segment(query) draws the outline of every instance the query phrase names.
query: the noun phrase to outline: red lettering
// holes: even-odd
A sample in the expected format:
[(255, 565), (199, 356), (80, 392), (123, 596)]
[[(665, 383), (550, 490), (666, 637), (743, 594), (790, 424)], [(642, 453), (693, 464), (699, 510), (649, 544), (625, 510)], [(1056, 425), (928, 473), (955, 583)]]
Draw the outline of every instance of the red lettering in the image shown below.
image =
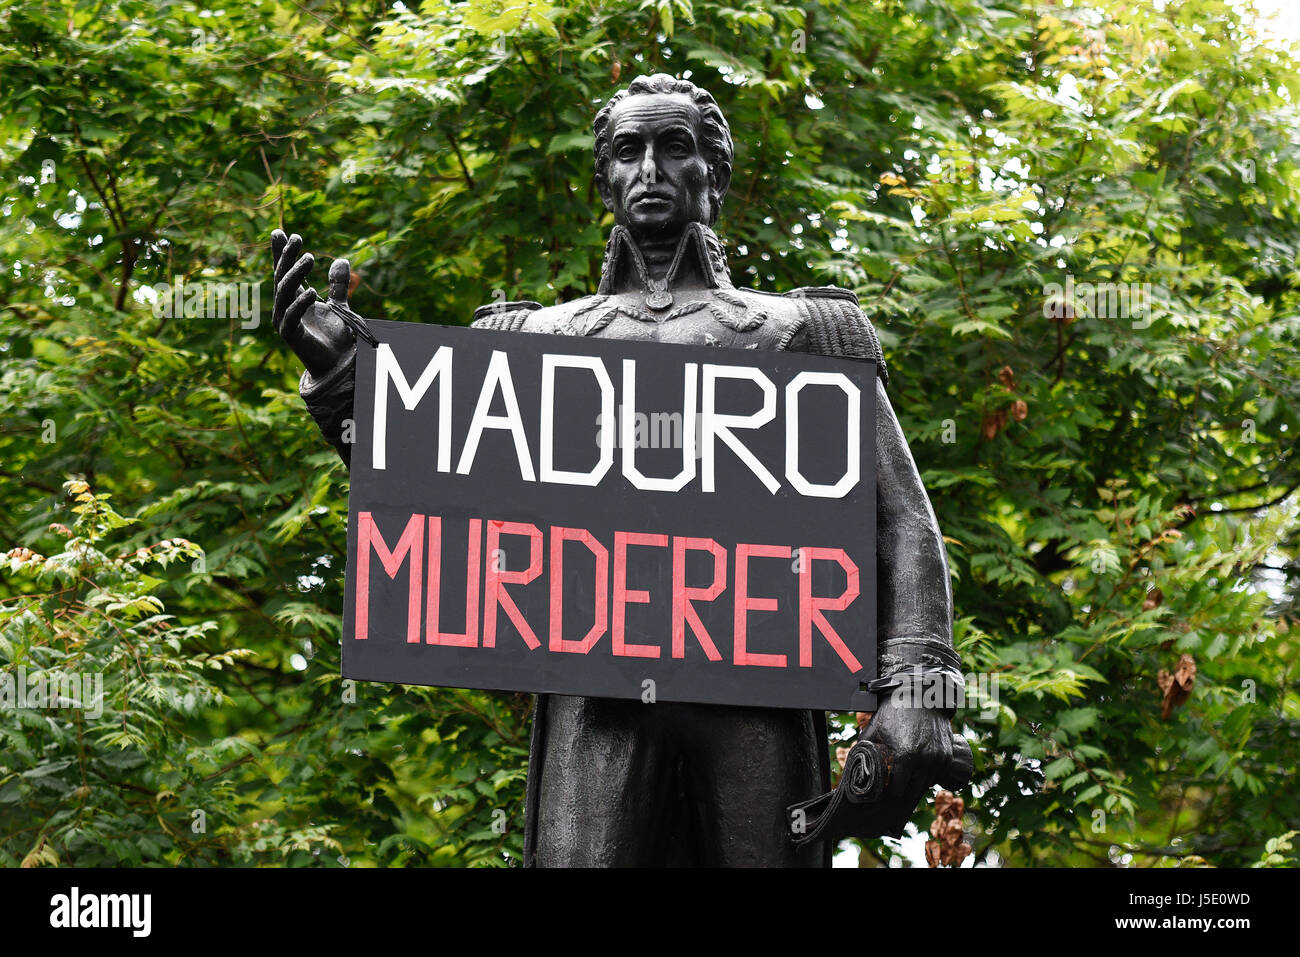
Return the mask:
[[(689, 622), (692, 632), (710, 661), (721, 661), (721, 656), (692, 605), (693, 601), (713, 601), (725, 589), (727, 557), (726, 549), (710, 538), (674, 537), (673, 544), (672, 594), (672, 658), (685, 658), (685, 626)], [(707, 588), (685, 586), (685, 555), (688, 550), (710, 550), (714, 559), (714, 582)]]
[(614, 655), (653, 658), (660, 657), (661, 649), (657, 646), (625, 643), (625, 607), (627, 603), (648, 603), (650, 599), (649, 592), (641, 590), (630, 590), (626, 588), (627, 568), (627, 547), (633, 545), (667, 547), (669, 537), (665, 534), (632, 533), (615, 531), (613, 617), (612, 643)]
[[(484, 647), (495, 648), (499, 613), (503, 610), (529, 650), (538, 650), (543, 644), (506, 586), (531, 584), (545, 571), (549, 571), (549, 652), (589, 655), (608, 631), (614, 657), (662, 658), (662, 645), (630, 643), (627, 639), (627, 605), (652, 603), (649, 590), (628, 589), (628, 551), (632, 546), (671, 548), (671, 658), (684, 659), (689, 634), (711, 663), (724, 660), (695, 603), (716, 601), (728, 586), (728, 548), (711, 538), (614, 531), (611, 617), (610, 550), (586, 528), (551, 526), (548, 557), (541, 529), (531, 523), (487, 520), (485, 557), (482, 518), (467, 521), (465, 627), (463, 634), (441, 630), (443, 517), (428, 515), (427, 556), (423, 514), (412, 514), (395, 545), (390, 548), (369, 511), (357, 514), (356, 592), (353, 635), (359, 640), (368, 639), (372, 550), (391, 580), (405, 569), (408, 574), (407, 643), (419, 643), (422, 625), (426, 644), (471, 648)], [(818, 633), (853, 675), (863, 670), (863, 665), (824, 613), (847, 610), (861, 594), (860, 570), (844, 548), (804, 546), (798, 573), (798, 667), (814, 667), (813, 640)], [(749, 567), (751, 558), (791, 559), (791, 547), (740, 543), (735, 546), (732, 662), (738, 666), (789, 667), (789, 655), (749, 651), (748, 619), (751, 612), (778, 612), (779, 598), (750, 595)], [(581, 606), (587, 608), (587, 587), (564, 576), (565, 546), (579, 542), (595, 557), (591, 591), (592, 623), (583, 638), (565, 638), (563, 625), (565, 594), (582, 596)], [(812, 570), (816, 561), (836, 561), (846, 574), (846, 586), (837, 597), (813, 595)], [(528, 567), (507, 571), (501, 543), (505, 535), (529, 538)], [(687, 585), (687, 556), (692, 551), (710, 553), (714, 570), (708, 584)]]
[(370, 576), (370, 552), (372, 547), (378, 555), (385, 571), (390, 578), (395, 578), (403, 563), (410, 554), (407, 642), (420, 642), (420, 587), (423, 565), (423, 531), (425, 515), (412, 514), (394, 550), (391, 552), (374, 522), (371, 512), (359, 512), (358, 517), (358, 541), (355, 622), (354, 635), (357, 640), (368, 639), (369, 580)]
[[(550, 542), (550, 651), (587, 654), (607, 629), (609, 570), (608, 551), (585, 529), (552, 526)], [(595, 601), (594, 624), (582, 640), (564, 639), (562, 633), (563, 570), (563, 547), (565, 541), (579, 541), (586, 545), (596, 558), (594, 597)]]
[[(483, 647), (495, 647), (497, 607), (502, 607), (531, 651), (540, 647), (540, 642), (503, 586), (507, 584), (528, 584), (538, 576), (542, 569), (543, 534), (534, 524), (489, 520), (487, 536), (488, 565), (485, 577), (485, 611), (483, 637)], [(526, 570), (507, 571), (501, 567), (504, 554), (499, 547), (501, 535), (525, 535), (530, 537), (530, 564)]]
[(777, 599), (748, 597), (748, 558), (755, 557), (790, 558), (791, 550), (788, 546), (737, 544), (736, 551), (734, 632), (734, 665), (759, 665), (773, 667), (786, 667), (786, 655), (753, 653), (747, 652), (747, 614), (749, 610), (774, 611), (778, 606)]
[[(802, 562), (800, 576), (799, 636), (799, 663), (801, 667), (812, 667), (812, 629), (814, 624), (853, 674), (863, 667), (824, 616), (821, 609), (844, 610), (859, 594), (859, 569), (842, 548), (803, 547), (800, 551)], [(812, 595), (811, 569), (813, 560), (836, 560), (847, 573), (847, 588), (838, 598), (816, 597)]]
[(468, 525), (467, 550), (466, 630), (464, 634), (442, 633), (439, 624), (441, 565), (441, 516), (429, 516), (429, 551), (426, 611), (426, 643), (464, 647), (478, 647), (478, 631), (481, 519), (471, 519)]

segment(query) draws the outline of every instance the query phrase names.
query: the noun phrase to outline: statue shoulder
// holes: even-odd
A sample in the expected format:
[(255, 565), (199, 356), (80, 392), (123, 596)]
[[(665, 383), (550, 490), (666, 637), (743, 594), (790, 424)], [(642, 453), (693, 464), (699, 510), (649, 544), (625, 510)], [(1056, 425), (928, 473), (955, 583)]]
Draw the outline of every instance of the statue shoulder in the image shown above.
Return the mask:
[(470, 327), (503, 331), (518, 331), (532, 312), (543, 308), (542, 304), (534, 301), (501, 301), (477, 307)]
[(872, 360), (875, 364), (882, 383), (888, 385), (888, 372), (878, 334), (860, 306), (858, 298), (853, 291), (832, 286), (800, 287), (782, 295), (786, 298), (796, 300), (803, 318), (803, 330), (807, 335), (808, 351), (824, 355)]
[(785, 298), (802, 299), (818, 299), (842, 301), (852, 303), (855, 307), (860, 304), (857, 295), (850, 290), (834, 286), (811, 286), (809, 287), (801, 287), (782, 294)]

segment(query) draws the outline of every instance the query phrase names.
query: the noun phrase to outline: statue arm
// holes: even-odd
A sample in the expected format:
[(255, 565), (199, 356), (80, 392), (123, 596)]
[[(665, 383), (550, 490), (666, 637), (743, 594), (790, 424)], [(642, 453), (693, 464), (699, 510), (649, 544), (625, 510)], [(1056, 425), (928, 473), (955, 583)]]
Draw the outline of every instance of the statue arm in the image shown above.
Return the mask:
[(877, 557), (878, 641), (883, 649), (898, 643), (912, 642), (929, 647), (938, 655), (952, 652), (952, 594), (945, 545), (929, 498), (882, 381), (876, 378)]
[(962, 684), (961, 662), (952, 645), (953, 600), (945, 547), (930, 500), (881, 380), (876, 383), (877, 549), (877, 654), (876, 709), (853, 751), (875, 748), (888, 770), (888, 782), (876, 802), (865, 804), (860, 836), (899, 835), (934, 783), (953, 790), (967, 785), (972, 772), (972, 754), (964, 738), (951, 732), (958, 690)]
[[(852, 811), (830, 828), (859, 837), (901, 834), (914, 810), (934, 783), (956, 789), (968, 783), (973, 762), (966, 740), (951, 733), (950, 691), (938, 707), (929, 706), (914, 682), (919, 677), (954, 688), (961, 679), (960, 660), (952, 646), (953, 599), (945, 546), (928, 495), (886, 391), (887, 371), (875, 331), (855, 303), (809, 300), (804, 327), (791, 339), (790, 349), (877, 362), (875, 444), (877, 495), (876, 505), (878, 706), (846, 762), (845, 779), (851, 778), (849, 766), (866, 762), (868, 751), (887, 773), (874, 775), (878, 785), (868, 782)], [(894, 694), (910, 683), (909, 694)]]
[(355, 388), (355, 361), (357, 348), (355, 343), (338, 361), (334, 368), (317, 377), (307, 369), (302, 374), (299, 384), (299, 393), (325, 439), (335, 448), (345, 464), (350, 466), (351, 444), (345, 440), (346, 425), (352, 417)]
[(850, 294), (840, 290), (816, 290), (821, 294), (799, 297), (804, 323), (790, 340), (789, 350), (874, 361), (877, 366), (875, 427), (878, 642), (883, 646), (912, 642), (927, 646), (937, 655), (952, 651), (952, 596), (946, 552), (936, 518), (910, 450), (887, 394), (888, 372), (877, 334)]
[(339, 313), (351, 311), (347, 302), (356, 280), (346, 259), (335, 259), (328, 273), (329, 291), (327, 301), (321, 301), (315, 290), (306, 284), (314, 268), (314, 255), (303, 252), (303, 239), (298, 233), (288, 236), (281, 230), (272, 231), (271, 240), (275, 293), (272, 320), (274, 329), (301, 360), (305, 369), (300, 379), (299, 392), (326, 439), (334, 446), (345, 463), (350, 463), (347, 423), (352, 415), (355, 375), (356, 337)]

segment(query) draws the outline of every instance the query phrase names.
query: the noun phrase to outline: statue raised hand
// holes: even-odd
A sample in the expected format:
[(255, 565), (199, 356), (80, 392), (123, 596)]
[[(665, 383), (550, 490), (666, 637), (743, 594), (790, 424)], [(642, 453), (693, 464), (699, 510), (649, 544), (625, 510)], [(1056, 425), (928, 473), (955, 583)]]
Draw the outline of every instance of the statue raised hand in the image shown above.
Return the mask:
[(344, 315), (352, 314), (348, 301), (351, 279), (350, 263), (345, 259), (336, 259), (329, 270), (328, 299), (322, 303), (314, 289), (304, 285), (314, 266), (314, 256), (302, 253), (302, 237), (275, 229), (271, 235), (275, 289), (272, 323), (274, 328), (306, 366), (300, 382), (300, 392), (309, 410), (345, 462), (350, 464), (351, 430), (348, 426), (351, 414), (356, 337)]
[[(275, 289), (272, 325), (298, 356), (312, 377), (318, 379), (326, 376), (352, 355), (356, 338), (347, 323), (305, 283), (315, 264), (311, 253), (302, 253), (303, 240), (297, 233), (289, 236), (277, 228), (271, 235)], [(347, 309), (351, 272), (347, 259), (335, 259), (328, 273), (329, 300)]]

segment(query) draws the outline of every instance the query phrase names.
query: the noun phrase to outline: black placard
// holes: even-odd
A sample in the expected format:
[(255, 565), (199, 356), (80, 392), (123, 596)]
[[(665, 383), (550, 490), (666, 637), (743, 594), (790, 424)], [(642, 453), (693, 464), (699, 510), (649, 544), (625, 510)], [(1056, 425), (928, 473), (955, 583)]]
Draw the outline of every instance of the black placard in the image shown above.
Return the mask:
[(875, 367), (869, 362), (786, 353), (486, 331), (426, 324), (374, 321), (379, 347), (361, 346), (357, 360), (342, 675), (361, 680), (590, 696), (834, 710), (874, 710), (874, 696), (862, 689), (875, 675)]

